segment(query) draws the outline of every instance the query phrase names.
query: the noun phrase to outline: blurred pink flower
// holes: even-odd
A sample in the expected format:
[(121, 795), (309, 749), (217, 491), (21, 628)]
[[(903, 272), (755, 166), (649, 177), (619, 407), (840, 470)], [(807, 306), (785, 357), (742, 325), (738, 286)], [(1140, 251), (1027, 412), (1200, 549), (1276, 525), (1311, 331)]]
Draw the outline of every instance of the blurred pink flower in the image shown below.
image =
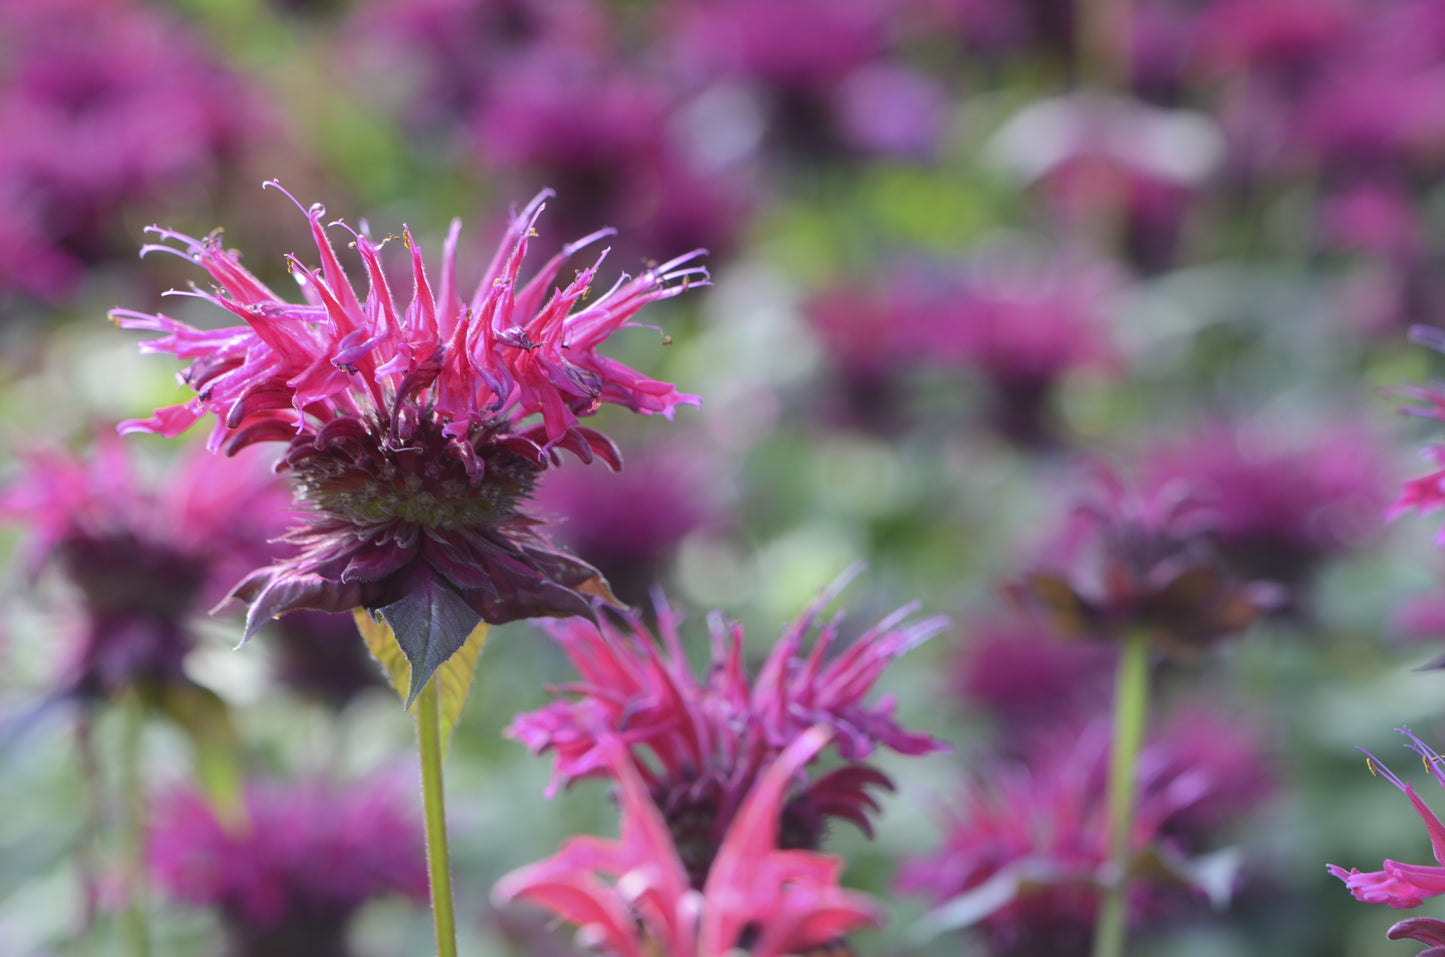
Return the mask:
[(0, 492), (0, 517), (26, 526), (25, 562), (31, 575), (55, 566), (79, 595), (84, 623), (60, 680), (62, 694), (112, 695), (139, 683), (165, 685), (183, 680), (182, 662), (194, 643), (191, 620), (222, 599), (245, 573), (275, 554), (268, 541), (284, 527), (289, 496), (262, 461), (252, 454), (235, 463), (222, 463), (199, 447), (188, 452), (161, 484), (144, 479), (125, 444), (111, 431), (102, 429), (88, 458), (54, 450), (22, 453), (23, 471)]
[(1001, 434), (1025, 444), (1048, 443), (1053, 431), (1048, 419), (1048, 400), (1055, 386), (1067, 374), (1087, 368), (1109, 373), (1121, 365), (1109, 324), (1110, 300), (1121, 287), (1121, 278), (1112, 267), (1060, 259), (1039, 261), (1016, 255), (1003, 262), (1001, 250), (967, 265), (945, 303), (916, 327), (922, 348), (932, 348), (937, 362), (954, 360), (981, 373), (993, 388), (993, 424)]
[(1117, 651), (1111, 645), (1074, 641), (1051, 631), (1044, 623), (1026, 618), (977, 621), (964, 630), (968, 637), (955, 662), (950, 683), (963, 706), (981, 708), (997, 718), (1003, 726), (1001, 738), (1009, 750), (1025, 749), (1040, 733), (1063, 724), (1070, 726), (1087, 717), (1100, 713), (1111, 699)]
[[(1409, 908), (1418, 906), (1427, 898), (1445, 894), (1445, 826), (1415, 793), (1410, 785), (1402, 780), (1370, 753), (1366, 752), (1371, 772), (1383, 777), (1406, 795), (1423, 821), (1430, 837), (1433, 853), (1438, 865), (1412, 865), (1385, 859), (1382, 871), (1363, 873), (1354, 867), (1348, 871), (1336, 865), (1328, 865), (1329, 873), (1343, 881), (1356, 899), (1368, 903), (1383, 903), (1393, 908)], [(1430, 776), (1445, 783), (1439, 776), (1445, 769), (1445, 759), (1405, 728), (1397, 728), (1410, 740), (1406, 747), (1421, 757)]]
[(1093, 482), (1068, 517), (1037, 567), (1008, 588), (1020, 604), (1043, 613), (1062, 634), (1117, 640), (1130, 631), (1143, 629), (1160, 648), (1178, 654), (1195, 654), (1212, 643), (1246, 628), (1262, 613), (1280, 607), (1284, 597), (1277, 585), (1237, 581), (1207, 538), (1216, 518), (1198, 486), (1183, 479), (1136, 488), (1099, 463), (1092, 463)]
[[(249, 602), (247, 638), (274, 616), (300, 608), (340, 613), (359, 606), (387, 618), (412, 662), (414, 693), (481, 620), (496, 623), (538, 615), (592, 615), (589, 596), (610, 597), (595, 568), (552, 549), (523, 511), (538, 475), (565, 450), (587, 463), (598, 457), (620, 468), (619, 454), (609, 438), (579, 423), (606, 403), (671, 417), (676, 405), (698, 401), (598, 353), (597, 348), (650, 301), (671, 297), (707, 277), (692, 252), (597, 293), (591, 288), (605, 253), (560, 289), (553, 285), (570, 256), (608, 234), (606, 229), (565, 247), (523, 286), (518, 277), (546, 192), (516, 216), (469, 303), (461, 299), (454, 259), (460, 222), (452, 223), (438, 278), (429, 276), (408, 231), (402, 230), (415, 290), (410, 305), (399, 309), (382, 267), (379, 245), (347, 228), (369, 278), (366, 296), (358, 297), (322, 227), (323, 208), (306, 209), (321, 265), (317, 269), (287, 257), (305, 302), (283, 301), (240, 265), (238, 253), (224, 250), (216, 233), (202, 240), (158, 228), (161, 237), (181, 244), (149, 246), (193, 260), (209, 272), (218, 290), (187, 292), (241, 318), (245, 325), (202, 330), (163, 316), (116, 309), (111, 316), (124, 328), (160, 332), (141, 349), (191, 361), (182, 378), (198, 395), (122, 428), (176, 436), (209, 412), (218, 418), (208, 447), (227, 455), (258, 442), (288, 442), (282, 468), (292, 473), (304, 511), (288, 536), (298, 553), (252, 574), (232, 594)], [(427, 623), (446, 622), (440, 637)]]
[(492, 896), (500, 903), (528, 899), (579, 927), (579, 937), (590, 947), (616, 957), (662, 954), (671, 957), (724, 957), (741, 949), (755, 957), (783, 957), (830, 945), (851, 931), (881, 923), (882, 913), (869, 898), (837, 886), (842, 867), (839, 859), (809, 851), (780, 848), (780, 818), (791, 781), (829, 739), (822, 727), (808, 730), (759, 769), (759, 775), (748, 787), (701, 887), (696, 889), (662, 814), (623, 746), (609, 736), (598, 741), (601, 760), (618, 783), (622, 817), (620, 839), (613, 841), (587, 837), (572, 838), (554, 858), (513, 871), (498, 882)]
[(708, 487), (711, 458), (703, 451), (673, 440), (630, 451), (624, 470), (594, 475), (579, 469), (563, 468), (549, 471), (535, 494), (539, 514), (566, 516), (568, 521), (556, 527), (553, 537), (580, 557), (601, 569), (621, 599), (631, 605), (645, 604), (684, 539), (695, 530), (721, 521), (721, 511)]
[(610, 774), (604, 742), (614, 738), (629, 747), (634, 764), (669, 823), (688, 868), (699, 887), (743, 800), (767, 763), (813, 725), (826, 726), (845, 765), (810, 781), (785, 809), (784, 846), (817, 848), (827, 817), (840, 817), (871, 833), (868, 814), (877, 808), (868, 787), (892, 787), (889, 779), (864, 761), (880, 746), (911, 756), (944, 749), (943, 742), (898, 726), (891, 697), (866, 705), (863, 698), (893, 660), (943, 629), (947, 622), (938, 618), (904, 625), (911, 608), (904, 608), (875, 625), (829, 662), (824, 660), (838, 634), (839, 620), (825, 622), (811, 652), (804, 657), (801, 644), (846, 579), (823, 594), (777, 642), (755, 680), (744, 672), (741, 627), (711, 616), (712, 658), (702, 683), (693, 677), (677, 633), (678, 616), (662, 604), (658, 610), (661, 651), (635, 615), (627, 633), (604, 621), (600, 628), (584, 622), (557, 623), (549, 628), (577, 669), (582, 680), (558, 687), (559, 699), (542, 709), (518, 716), (505, 733), (539, 754), (549, 750), (557, 754), (551, 793), (577, 779)]
[(1211, 514), (1213, 537), (1231, 564), (1246, 577), (1293, 583), (1302, 582), (1323, 560), (1377, 540), (1381, 529), (1380, 512), (1387, 502), (1391, 471), (1384, 443), (1360, 422), (1334, 420), (1314, 426), (1268, 429), (1259, 424), (1216, 421), (1147, 452), (1142, 470), (1156, 486), (1188, 481)]
[(390, 778), (339, 783), (320, 780), (256, 785), (246, 788), (246, 822), (222, 823), (201, 794), (180, 788), (160, 797), (153, 811), (149, 839), (150, 867), (157, 884), (172, 899), (218, 910), (230, 940), (230, 957), (344, 957), (346, 922), (368, 901), (395, 893), (419, 902), (426, 898), (427, 882), (421, 825), (408, 792)]
[[(1108, 722), (1094, 722), (1036, 748), (1026, 762), (994, 761), (950, 803), (942, 846), (933, 853), (904, 862), (897, 884), (901, 891), (929, 896), (945, 915), (948, 903), (969, 894), (977, 898), (979, 909), (967, 908), (972, 920), (947, 929), (975, 928), (994, 957), (1067, 957), (1087, 954), (1109, 864), (1108, 815), (1105, 797), (1109, 744)], [(1224, 800), (1236, 811), (1255, 806), (1257, 791), (1238, 802), (1241, 786), (1248, 792), (1257, 786), (1236, 779), (1262, 765), (1257, 755), (1235, 752), (1238, 735), (1208, 745), (1206, 732), (1227, 723), (1199, 710), (1173, 726), (1151, 736), (1138, 760), (1139, 794), (1131, 840), (1134, 855), (1155, 854), (1164, 867), (1140, 868), (1131, 882), (1129, 908), (1131, 921), (1157, 915), (1206, 889), (1188, 887), (1181, 855), (1181, 816)], [(1197, 733), (1188, 723), (1206, 720)]]
[(363, 83), (370, 77), (385, 77), (386, 83), (377, 93), (395, 98), (400, 90), (401, 101), (386, 104), (399, 113), (398, 121), (413, 133), (428, 128), (462, 131), (478, 106), (492, 96), (493, 86), (516, 62), (538, 48), (553, 48), (591, 56), (610, 47), (612, 40), (606, 8), (593, 0), (367, 0), (354, 6), (342, 30), (341, 52), (351, 72)]
[(585, 54), (554, 44), (515, 55), (510, 67), (493, 78), (487, 96), (477, 103), (472, 122), (477, 160), (531, 190), (545, 183), (572, 199), (558, 227), (565, 232), (603, 222), (617, 226), (629, 243), (618, 252), (628, 265), (646, 253), (669, 254), (702, 245), (717, 253), (734, 245), (748, 201), (738, 182), (718, 169), (705, 169), (692, 158), (672, 129), (679, 102), (674, 90), (658, 78), (621, 66), (621, 60), (608, 52)]
[(83, 262), (117, 252), (121, 207), (190, 185), (213, 189), (224, 162), (264, 124), (260, 97), (212, 56), (197, 37), (163, 8), (130, 0), (9, 0), (0, 7), (0, 35), (24, 41), (7, 43), (0, 79), (0, 196), (20, 203), (0, 229), (0, 294), (15, 288), (44, 299), (63, 299), (79, 276)]

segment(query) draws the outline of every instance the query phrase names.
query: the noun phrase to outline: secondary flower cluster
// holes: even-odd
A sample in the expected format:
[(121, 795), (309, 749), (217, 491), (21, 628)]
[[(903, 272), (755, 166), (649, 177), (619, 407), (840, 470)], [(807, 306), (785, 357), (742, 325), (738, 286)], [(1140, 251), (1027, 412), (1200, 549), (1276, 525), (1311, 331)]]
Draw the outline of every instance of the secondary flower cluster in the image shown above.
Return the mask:
[(1184, 482), (1172, 482), (1141, 492), (1126, 485), (1119, 475), (1097, 466), (1090, 496), (1081, 500), (1049, 554), (1049, 561), (1010, 588), (1022, 602), (1045, 611), (1061, 634), (1117, 638), (1134, 629), (1145, 629), (1156, 643), (1175, 653), (1192, 653), (1249, 625), (1259, 614), (1282, 603), (1280, 590), (1264, 583), (1240, 583), (1227, 570), (1209, 540), (1218, 520), (1199, 490)]
[[(452, 223), (438, 275), (428, 272), (409, 231), (403, 230), (413, 292), (409, 305), (398, 305), (377, 242), (344, 226), (368, 279), (364, 296), (351, 284), (324, 227), (322, 206), (305, 209), (320, 263), (315, 267), (287, 257), (303, 301), (285, 301), (246, 269), (215, 233), (201, 240), (160, 228), (154, 231), (172, 243), (149, 246), (191, 259), (208, 272), (216, 288), (188, 292), (243, 320), (244, 324), (204, 330), (161, 315), (118, 310), (111, 315), (121, 327), (162, 333), (141, 347), (190, 361), (181, 378), (197, 395), (122, 429), (176, 435), (210, 412), (217, 416), (209, 448), (228, 455), (259, 442), (288, 442), (284, 461), (305, 512), (287, 539), (297, 547), (295, 556), (252, 573), (232, 594), (249, 602), (247, 638), (273, 617), (300, 608), (342, 613), (358, 606), (386, 616), (411, 660), (415, 688), (483, 621), (497, 623), (537, 615), (591, 615), (589, 596), (611, 597), (595, 568), (551, 548), (522, 509), (539, 474), (565, 450), (585, 462), (600, 458), (618, 469), (621, 457), (611, 440), (579, 423), (609, 402), (643, 414), (671, 415), (677, 405), (698, 401), (598, 353), (599, 346), (650, 301), (672, 296), (707, 276), (692, 252), (597, 293), (592, 287), (606, 252), (563, 284), (557, 277), (574, 253), (610, 234), (604, 229), (564, 247), (524, 283), (520, 272), (548, 194), (543, 192), (515, 217), (472, 294), (464, 298), (455, 262), (460, 223)], [(443, 622), (441, 639), (426, 630)]]
[(156, 808), (149, 843), (150, 866), (158, 884), (172, 899), (219, 909), (231, 942), (231, 957), (345, 957), (345, 930), (350, 917), (366, 902), (389, 893), (424, 900), (427, 886), (420, 822), (394, 781), (380, 778), (343, 784), (320, 780), (255, 785), (246, 790), (244, 823), (222, 822), (202, 795), (181, 788), (162, 797)]
[(23, 471), (0, 494), (0, 517), (29, 527), (26, 561), (31, 574), (56, 567), (77, 593), (84, 613), (71, 655), (58, 679), (59, 691), (86, 696), (110, 696), (136, 685), (166, 685), (183, 680), (183, 659), (195, 643), (190, 620), (221, 600), (240, 575), (272, 556), (268, 542), (284, 525), (285, 490), (258, 460), (224, 463), (196, 448), (176, 464), (164, 484), (147, 481), (128, 449), (113, 433), (102, 432), (87, 459), (56, 450), (26, 452)]
[[(1074, 723), (1051, 736), (1036, 739), (1022, 758), (995, 758), (948, 803), (942, 845), (935, 851), (907, 862), (900, 873), (899, 890), (927, 896), (940, 906), (934, 918), (942, 930), (971, 926), (994, 957), (1061, 957), (1087, 954), (1109, 866), (1109, 831), (1105, 798), (1110, 728), (1106, 721)], [(1195, 884), (1184, 857), (1208, 848), (1223, 822), (1236, 820), (1266, 793), (1257, 743), (1243, 729), (1198, 707), (1182, 711), (1151, 735), (1138, 760), (1139, 789), (1131, 843), (1136, 862), (1128, 905), (1132, 921), (1160, 917), (1206, 892), (1226, 896), (1228, 891)], [(963, 921), (949, 914), (968, 914)]]
[(517, 718), (507, 731), (535, 752), (554, 751), (556, 760), (552, 791), (577, 779), (612, 774), (606, 751), (613, 739), (627, 746), (634, 766), (665, 816), (695, 885), (701, 886), (735, 821), (739, 807), (767, 765), (811, 727), (826, 726), (845, 765), (807, 782), (784, 807), (784, 846), (818, 848), (829, 816), (849, 820), (870, 834), (869, 813), (878, 807), (867, 789), (892, 787), (888, 777), (864, 761), (879, 745), (910, 756), (944, 749), (944, 744), (929, 736), (904, 729), (894, 720), (890, 698), (868, 705), (862, 700), (891, 661), (944, 628), (942, 618), (904, 624), (909, 607), (876, 624), (829, 661), (825, 659), (837, 636), (838, 620), (824, 624), (813, 648), (805, 656), (802, 643), (846, 578), (816, 601), (777, 642), (754, 680), (743, 667), (743, 629), (714, 615), (710, 620), (712, 659), (702, 683), (692, 675), (677, 632), (678, 616), (659, 600), (660, 649), (635, 616), (630, 631), (573, 620), (549, 628), (582, 677), (558, 690), (575, 695)]

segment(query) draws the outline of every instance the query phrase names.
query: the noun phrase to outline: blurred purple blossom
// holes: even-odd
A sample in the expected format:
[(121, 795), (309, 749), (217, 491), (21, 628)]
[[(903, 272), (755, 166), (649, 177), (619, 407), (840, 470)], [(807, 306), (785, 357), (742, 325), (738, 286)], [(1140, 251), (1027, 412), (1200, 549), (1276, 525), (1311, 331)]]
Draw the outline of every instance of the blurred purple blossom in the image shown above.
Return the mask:
[(101, 430), (88, 458), (53, 450), (22, 453), (23, 471), (0, 492), (0, 517), (27, 526), (24, 560), (31, 575), (55, 566), (78, 594), (83, 623), (59, 681), (61, 693), (110, 696), (139, 684), (167, 685), (183, 680), (182, 661), (194, 644), (192, 620), (219, 601), (254, 565), (268, 561), (275, 551), (267, 541), (284, 528), (289, 495), (262, 461), (252, 454), (235, 463), (223, 463), (199, 448), (192, 448), (161, 483), (145, 479), (126, 444), (108, 430)]
[(1385, 443), (1361, 422), (1337, 419), (1311, 427), (1270, 428), (1264, 423), (1215, 421), (1148, 451), (1141, 470), (1158, 485), (1188, 481), (1212, 514), (1212, 534), (1225, 556), (1243, 577), (1302, 583), (1326, 559), (1377, 541), (1381, 531), (1380, 513), (1388, 499), (1392, 473)]
[(130, 0), (11, 0), (0, 6), (0, 36), (8, 37), (0, 70), (0, 191), (7, 213), (0, 227), (0, 294), (15, 289), (39, 298), (58, 301), (68, 295), (86, 263), (117, 254), (122, 242), (120, 214), (125, 207), (187, 189), (214, 190), (224, 167), (267, 123), (259, 95), (209, 53), (197, 35), (162, 7)]
[(157, 884), (171, 899), (218, 910), (230, 941), (227, 957), (347, 957), (346, 932), (348, 920), (367, 902), (392, 893), (423, 902), (428, 890), (420, 820), (408, 791), (391, 777), (341, 783), (320, 780), (252, 785), (246, 789), (243, 822), (222, 822), (201, 794), (180, 788), (159, 798), (154, 809), (149, 838), (149, 863)]
[(950, 684), (965, 707), (979, 707), (998, 719), (1001, 725), (1000, 740), (1012, 752), (1027, 748), (1039, 735), (1062, 725), (1071, 726), (1104, 710), (1111, 698), (1117, 651), (1112, 645), (1075, 641), (1051, 631), (1044, 622), (1028, 618), (981, 620), (964, 629), (968, 639), (957, 656)]
[(1280, 607), (1285, 595), (1273, 584), (1237, 580), (1208, 538), (1217, 518), (1199, 487), (1184, 479), (1132, 488), (1118, 475), (1097, 462), (1092, 464), (1093, 481), (1057, 533), (1039, 566), (1008, 587), (1020, 604), (1042, 613), (1064, 634), (1120, 640), (1127, 632), (1143, 629), (1160, 648), (1182, 656), (1196, 654), (1220, 639), (1243, 630), (1262, 613)]
[[(1067, 957), (1087, 954), (1110, 858), (1105, 790), (1110, 735), (1107, 722), (1095, 722), (1038, 745), (1027, 761), (998, 760), (984, 767), (950, 804), (941, 848), (903, 864), (897, 886), (900, 891), (925, 895), (941, 906), (937, 914), (968, 914), (962, 926), (943, 919), (948, 928), (976, 927), (988, 954), (998, 957)], [(1218, 894), (1219, 888), (1191, 887), (1183, 856), (1204, 835), (1194, 824), (1213, 823), (1256, 806), (1269, 785), (1253, 779), (1263, 765), (1248, 735), (1212, 733), (1234, 724), (1198, 709), (1149, 738), (1138, 759), (1139, 795), (1130, 844), (1138, 861), (1151, 856), (1161, 866), (1137, 864), (1130, 887), (1129, 919), (1157, 918), (1207, 890)]]
[(616, 593), (625, 603), (644, 606), (685, 538), (695, 530), (722, 522), (721, 510), (711, 488), (710, 457), (704, 449), (693, 447), (685, 440), (674, 439), (629, 451), (623, 470), (601, 474), (566, 467), (549, 471), (535, 494), (539, 515), (566, 516), (566, 521), (556, 527), (552, 537), (604, 573)]

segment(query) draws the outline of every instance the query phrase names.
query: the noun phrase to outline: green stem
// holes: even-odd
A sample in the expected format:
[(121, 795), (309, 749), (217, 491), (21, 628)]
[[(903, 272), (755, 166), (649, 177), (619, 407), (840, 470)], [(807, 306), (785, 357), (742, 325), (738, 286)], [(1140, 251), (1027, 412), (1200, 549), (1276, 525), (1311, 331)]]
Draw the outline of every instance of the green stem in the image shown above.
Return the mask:
[(120, 753), (122, 778), (121, 787), (123, 806), (123, 870), (127, 895), (123, 921), (129, 952), (133, 957), (149, 957), (151, 949), (145, 913), (147, 890), (146, 857), (146, 822), (147, 814), (145, 784), (141, 762), (141, 740), (145, 716), (145, 707), (138, 693), (133, 690), (126, 694), (122, 702), (124, 725)]
[(1129, 873), (1131, 866), (1131, 836), (1136, 799), (1136, 760), (1141, 747), (1147, 718), (1149, 691), (1149, 642), (1147, 633), (1140, 630), (1125, 636), (1116, 679), (1113, 730), (1107, 797), (1109, 818), (1110, 855), (1109, 864), (1110, 882), (1105, 894), (1095, 933), (1093, 957), (1123, 957), (1125, 950)]
[(80, 922), (77, 935), (82, 949), (93, 947), (92, 937), (99, 912), (100, 886), (99, 843), (104, 832), (105, 794), (93, 736), (94, 729), (93, 712), (88, 708), (82, 710), (77, 719), (75, 730), (79, 778), (85, 801), (85, 814), (77, 843), (75, 858), (82, 896)]
[(444, 807), (439, 695), (437, 688), (438, 681), (433, 677), (420, 691), (414, 705), (417, 724), (422, 777), (428, 872), (437, 943), (438, 957), (457, 957), (457, 947)]

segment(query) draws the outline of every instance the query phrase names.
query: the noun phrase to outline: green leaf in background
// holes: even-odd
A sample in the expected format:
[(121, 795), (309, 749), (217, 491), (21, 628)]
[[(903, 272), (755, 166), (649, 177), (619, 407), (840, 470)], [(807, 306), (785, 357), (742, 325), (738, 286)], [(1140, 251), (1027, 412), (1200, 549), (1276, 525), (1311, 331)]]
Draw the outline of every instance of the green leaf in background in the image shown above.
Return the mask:
[(149, 705), (172, 720), (185, 731), (192, 745), (195, 775), (198, 783), (210, 801), (218, 819), (228, 827), (239, 828), (246, 824), (246, 815), (242, 790), (244, 775), (240, 744), (226, 704), (217, 694), (199, 685), (188, 683), (170, 684), (147, 695), (146, 700)]
[[(475, 676), (476, 669), (490, 628), (488, 623), (480, 622), (470, 633), (462, 645), (436, 671), (440, 701), (440, 715), (443, 751), (449, 742), (451, 733), (459, 720)], [(385, 669), (392, 686), (403, 700), (407, 700), (411, 683), (411, 667), (385, 618), (375, 618), (362, 607), (353, 611), (354, 618), (371, 654)]]

